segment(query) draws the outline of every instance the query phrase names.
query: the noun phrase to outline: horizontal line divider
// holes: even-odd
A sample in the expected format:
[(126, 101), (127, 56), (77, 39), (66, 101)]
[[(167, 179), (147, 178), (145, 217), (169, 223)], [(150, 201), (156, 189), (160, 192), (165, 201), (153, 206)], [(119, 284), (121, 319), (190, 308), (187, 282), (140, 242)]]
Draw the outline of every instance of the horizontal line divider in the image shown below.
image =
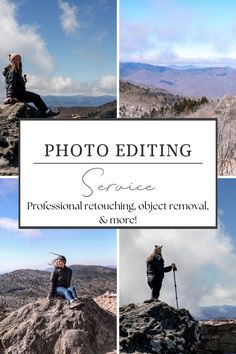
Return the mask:
[(199, 165), (204, 163), (202, 162), (35, 162), (32, 164), (41, 165), (47, 165), (52, 164), (50, 165), (57, 164), (72, 164), (91, 165), (106, 165), (104, 164), (113, 165), (125, 164), (132, 165), (139, 165), (166, 164), (173, 164), (192, 165)]

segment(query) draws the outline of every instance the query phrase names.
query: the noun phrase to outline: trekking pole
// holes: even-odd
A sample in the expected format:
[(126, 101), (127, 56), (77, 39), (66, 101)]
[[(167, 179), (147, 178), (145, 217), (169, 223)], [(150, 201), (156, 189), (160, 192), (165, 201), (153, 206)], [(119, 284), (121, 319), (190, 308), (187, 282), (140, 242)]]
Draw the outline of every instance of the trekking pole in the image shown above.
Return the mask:
[(176, 279), (175, 272), (177, 271), (177, 267), (175, 266), (173, 269), (174, 282), (175, 292), (176, 302), (176, 306), (177, 310), (179, 309), (178, 302), (177, 288)]

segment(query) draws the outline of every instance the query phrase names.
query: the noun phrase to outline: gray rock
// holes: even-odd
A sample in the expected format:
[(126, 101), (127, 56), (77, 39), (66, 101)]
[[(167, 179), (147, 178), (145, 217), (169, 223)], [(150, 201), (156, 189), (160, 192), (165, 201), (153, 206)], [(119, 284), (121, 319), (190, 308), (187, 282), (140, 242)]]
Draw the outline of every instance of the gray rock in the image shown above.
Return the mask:
[(18, 151), (19, 129), (19, 118), (39, 118), (39, 113), (36, 109), (29, 105), (21, 102), (16, 103), (11, 105), (7, 104), (0, 104), (0, 175), (18, 175)]
[(116, 319), (114, 315), (105, 311), (101, 308), (89, 297), (82, 298), (83, 306), (75, 309), (71, 309), (65, 300), (55, 299), (49, 301), (48, 299), (41, 299), (33, 303), (27, 305), (13, 312), (6, 318), (0, 322), (0, 354), (7, 354), (81, 354), (103, 354), (113, 351), (116, 347)]
[(120, 353), (160, 353), (167, 354), (194, 353), (198, 345), (199, 340), (198, 340), (200, 331), (198, 322), (194, 320), (188, 311), (183, 309), (177, 310), (164, 302), (156, 301), (148, 302), (146, 301), (141, 304), (130, 304), (120, 308)]

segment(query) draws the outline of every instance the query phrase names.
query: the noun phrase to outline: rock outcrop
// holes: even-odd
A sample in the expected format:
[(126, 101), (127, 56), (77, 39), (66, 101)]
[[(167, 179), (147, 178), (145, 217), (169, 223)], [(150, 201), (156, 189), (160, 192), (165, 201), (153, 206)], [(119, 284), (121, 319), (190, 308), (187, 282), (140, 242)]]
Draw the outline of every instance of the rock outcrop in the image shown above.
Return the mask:
[(18, 102), (12, 105), (0, 104), (0, 175), (17, 175), (18, 171), (18, 160), (19, 122), (19, 118), (35, 118), (39, 117), (37, 110), (31, 106), (20, 102)]
[(201, 337), (201, 343), (198, 348), (197, 353), (200, 354), (229, 354), (236, 353), (236, 319), (232, 320), (227, 320), (215, 321), (213, 320), (202, 322), (200, 324), (202, 336)]
[(116, 319), (114, 315), (105, 311), (96, 304), (91, 298), (83, 297), (81, 300), (83, 305), (77, 308), (71, 309), (66, 301), (58, 299), (54, 300), (42, 299), (27, 305), (13, 312), (6, 318), (0, 322), (0, 354), (87, 354), (103, 354), (114, 351), (116, 347)]
[(177, 310), (163, 302), (155, 300), (149, 300), (139, 304), (131, 304), (121, 307), (120, 312), (120, 353), (142, 353), (185, 354), (194, 353), (199, 342), (200, 332), (198, 321), (195, 321), (188, 311), (183, 309)]
[(110, 312), (116, 315), (117, 311), (117, 294), (107, 291), (106, 293), (95, 298), (94, 299), (97, 304), (105, 310)]
[[(9, 175), (18, 175), (18, 156), (19, 134), (19, 118), (41, 118), (38, 110), (32, 106), (21, 102), (18, 102), (14, 104), (0, 104), (0, 176)], [(69, 119), (92, 118), (96, 119), (109, 118), (116, 118), (117, 114), (117, 105), (116, 101), (113, 101), (98, 107), (60, 107), (60, 114), (55, 119)]]

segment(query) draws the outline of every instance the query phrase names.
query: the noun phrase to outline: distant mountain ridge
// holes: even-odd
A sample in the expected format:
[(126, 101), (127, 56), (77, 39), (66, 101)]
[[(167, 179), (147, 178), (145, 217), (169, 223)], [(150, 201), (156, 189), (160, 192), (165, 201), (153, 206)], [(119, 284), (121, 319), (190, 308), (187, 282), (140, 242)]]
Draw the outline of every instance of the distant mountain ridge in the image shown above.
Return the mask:
[(199, 316), (197, 316), (199, 320), (217, 320), (232, 319), (236, 319), (236, 306), (228, 305), (223, 305), (219, 306), (216, 305), (212, 306), (205, 306), (200, 308), (200, 312)]
[(182, 69), (181, 66), (162, 66), (139, 63), (128, 62), (128, 63), (120, 63), (120, 79), (136, 84), (165, 89), (173, 94), (178, 95), (194, 97), (199, 97), (206, 96), (209, 98), (217, 98), (222, 97), (225, 95), (236, 95), (236, 70), (230, 67), (208, 67), (204, 68), (200, 67), (192, 67), (184, 66)]
[(59, 107), (72, 107), (76, 106), (85, 107), (96, 107), (113, 101), (117, 98), (116, 97), (111, 95), (93, 96), (79, 95), (66, 96), (62, 96), (46, 95), (47, 96), (42, 96), (42, 97), (48, 106)]

